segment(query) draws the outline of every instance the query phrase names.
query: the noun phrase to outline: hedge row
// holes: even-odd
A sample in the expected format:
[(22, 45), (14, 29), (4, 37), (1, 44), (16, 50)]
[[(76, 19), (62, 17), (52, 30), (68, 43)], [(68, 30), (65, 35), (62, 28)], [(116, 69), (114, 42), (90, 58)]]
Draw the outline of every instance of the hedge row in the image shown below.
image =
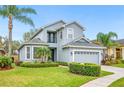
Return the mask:
[(56, 67), (60, 65), (57, 63), (48, 62), (44, 63), (34, 63), (28, 62), (24, 62), (19, 65), (22, 67), (28, 67), (33, 68), (46, 67)]
[(12, 58), (5, 56), (0, 56), (0, 68), (11, 67), (12, 67), (12, 62), (13, 64)]
[(60, 65), (64, 66), (68, 66), (68, 62), (63, 62), (57, 61), (54, 63), (58, 63)]
[(87, 63), (81, 64), (82, 63), (72, 62), (74, 63), (70, 63), (69, 66), (69, 71), (73, 73), (84, 75), (93, 76), (99, 76), (101, 71), (101, 67), (99, 65)]

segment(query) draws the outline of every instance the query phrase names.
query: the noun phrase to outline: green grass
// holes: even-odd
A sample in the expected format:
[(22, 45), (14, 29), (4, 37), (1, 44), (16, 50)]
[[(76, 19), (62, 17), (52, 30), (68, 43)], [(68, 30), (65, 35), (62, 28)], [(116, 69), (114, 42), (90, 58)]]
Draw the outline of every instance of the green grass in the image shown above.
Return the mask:
[[(10, 87), (17, 86), (15, 87), (22, 86), (49, 86), (53, 87), (51, 86), (61, 86), (65, 87), (70, 86), (70, 87), (79, 86), (85, 83), (94, 79), (98, 78), (99, 77), (84, 76), (73, 74), (68, 71), (68, 68), (58, 67), (39, 68), (28, 68), (20, 67), (16, 67), (15, 69), (4, 71), (0, 71), (0, 86), (12, 86)], [(113, 73), (110, 72), (102, 71), (101, 73), (101, 77), (102, 76), (108, 75)]]
[(122, 78), (118, 79), (117, 81), (115, 81), (110, 85), (108, 86), (111, 87), (124, 87), (124, 78)]
[(124, 68), (124, 64), (122, 63), (118, 64), (112, 64), (112, 66), (117, 67), (119, 67)]

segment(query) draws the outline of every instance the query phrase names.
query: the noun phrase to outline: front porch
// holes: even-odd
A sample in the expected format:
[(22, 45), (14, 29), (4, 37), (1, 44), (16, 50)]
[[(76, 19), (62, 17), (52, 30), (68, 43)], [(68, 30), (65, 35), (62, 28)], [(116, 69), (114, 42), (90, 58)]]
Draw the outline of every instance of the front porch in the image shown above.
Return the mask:
[(124, 59), (124, 47), (116, 47), (108, 49), (108, 55), (113, 57), (115, 59)]

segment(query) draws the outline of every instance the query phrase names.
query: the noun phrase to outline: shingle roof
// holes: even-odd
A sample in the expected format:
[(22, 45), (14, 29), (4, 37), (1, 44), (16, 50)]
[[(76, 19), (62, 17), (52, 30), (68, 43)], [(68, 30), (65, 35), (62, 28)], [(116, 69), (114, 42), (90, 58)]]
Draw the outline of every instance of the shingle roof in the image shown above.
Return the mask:
[(38, 34), (45, 28), (51, 26), (60, 22), (63, 22), (64, 24), (66, 23), (62, 20), (58, 20), (60, 21), (57, 21), (51, 24), (46, 25), (40, 28), (30, 39), (34, 38), (37, 34)]
[(33, 44), (36, 43), (34, 44), (39, 43), (46, 43), (39, 38), (33, 38), (33, 39), (27, 42), (24, 42), (28, 44), (29, 42), (29, 44)]
[(74, 47), (78, 46), (89, 47), (104, 47), (93, 43), (89, 41), (84, 38), (81, 38), (81, 39), (73, 41), (65, 45), (66, 46), (70, 45), (68, 46), (72, 45), (70, 46), (76, 46)]
[(124, 45), (124, 39), (119, 39), (121, 40), (116, 40), (116, 42), (121, 43), (119, 44)]
[(47, 45), (47, 43), (46, 43), (39, 38), (33, 38), (33, 39), (28, 41), (28, 42), (23, 43), (19, 48), (20, 49), (25, 45)]
[(64, 25), (65, 27), (72, 24), (76, 24), (78, 26), (84, 31), (85, 31), (83, 26), (81, 26), (78, 22), (74, 21), (69, 23), (68, 23)]

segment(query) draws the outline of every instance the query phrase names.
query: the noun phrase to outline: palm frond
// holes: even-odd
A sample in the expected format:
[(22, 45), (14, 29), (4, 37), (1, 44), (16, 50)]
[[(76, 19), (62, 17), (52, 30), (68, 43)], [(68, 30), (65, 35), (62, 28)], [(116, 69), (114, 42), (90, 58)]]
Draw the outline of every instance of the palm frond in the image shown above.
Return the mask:
[(3, 6), (1, 6), (0, 9), (0, 16), (4, 17), (2, 18), (8, 17), (8, 12), (7, 12), (5, 7)]
[(16, 16), (13, 18), (23, 23), (28, 24), (34, 27), (34, 24), (32, 20), (30, 20), (32, 19), (25, 16)]
[(37, 14), (37, 13), (34, 9), (30, 8), (22, 8), (18, 10), (20, 11), (19, 12), (22, 14), (28, 14), (26, 13), (33, 14)]
[(118, 35), (114, 32), (109, 32), (108, 34), (109, 38), (115, 38), (113, 37), (118, 38)]

